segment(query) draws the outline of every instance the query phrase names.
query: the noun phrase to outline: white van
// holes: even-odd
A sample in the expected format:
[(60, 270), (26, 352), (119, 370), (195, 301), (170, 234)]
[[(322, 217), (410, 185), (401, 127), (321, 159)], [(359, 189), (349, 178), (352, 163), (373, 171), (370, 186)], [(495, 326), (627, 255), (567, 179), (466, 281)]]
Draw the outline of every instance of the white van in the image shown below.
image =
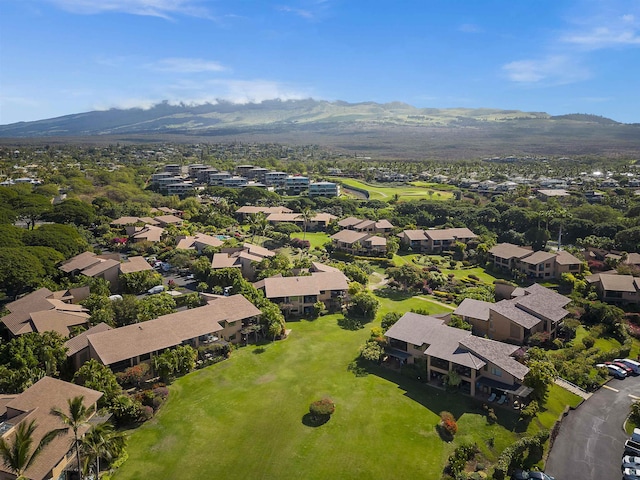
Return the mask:
[(640, 362), (630, 359), (626, 358), (628, 359), (617, 359), (613, 360), (616, 362), (620, 362), (628, 366), (633, 372), (633, 373), (637, 375), (640, 374)]
[(151, 295), (156, 294), (158, 294), (164, 292), (165, 288), (163, 285), (160, 285), (153, 287), (148, 290), (147, 293)]

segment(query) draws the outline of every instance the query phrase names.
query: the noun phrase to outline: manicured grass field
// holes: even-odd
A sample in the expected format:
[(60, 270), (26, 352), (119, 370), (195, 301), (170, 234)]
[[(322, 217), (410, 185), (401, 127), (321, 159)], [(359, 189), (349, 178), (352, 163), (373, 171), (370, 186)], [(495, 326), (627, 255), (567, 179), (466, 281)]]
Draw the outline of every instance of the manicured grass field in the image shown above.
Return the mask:
[(379, 290), (374, 292), (377, 298), (380, 302), (380, 315), (390, 312), (406, 313), (412, 309), (425, 310), (430, 314), (445, 313), (449, 312), (454, 308), (441, 305), (425, 300), (426, 297), (416, 296), (410, 296), (401, 292), (392, 292), (388, 290)]
[[(129, 459), (115, 475), (117, 480), (158, 478), (295, 479), (357, 478), (380, 479), (409, 477), (439, 478), (448, 455), (462, 442), (476, 442), (486, 458), (492, 462), (502, 450), (516, 439), (522, 428), (515, 413), (508, 409), (496, 409), (498, 424), (488, 425), (479, 402), (459, 394), (449, 394), (404, 377), (389, 369), (373, 367), (368, 375), (356, 376), (346, 368), (358, 356), (358, 349), (369, 335), (369, 327), (379, 324), (379, 320), (359, 330), (344, 330), (338, 326), (339, 315), (329, 315), (313, 321), (290, 322), (288, 326), (292, 331), (288, 339), (259, 346), (249, 346), (233, 352), (231, 359), (180, 378), (171, 386), (169, 399), (154, 419), (131, 433), (129, 444)], [(310, 402), (328, 395), (336, 402), (336, 410), (329, 422), (316, 428), (304, 423)], [(441, 441), (435, 428), (442, 410), (451, 411), (457, 418), (459, 431), (452, 443)], [(384, 298), (379, 316), (390, 310), (404, 312), (413, 303), (421, 300)], [(549, 418), (559, 415), (561, 398), (549, 409)], [(535, 432), (537, 424), (529, 427)]]
[(333, 178), (332, 180), (341, 183), (347, 187), (351, 186), (369, 191), (369, 200), (377, 200), (390, 201), (397, 193), (400, 201), (424, 199), (439, 200), (447, 200), (453, 198), (453, 192), (438, 190), (437, 187), (429, 188), (408, 185), (392, 186), (387, 186), (380, 184), (372, 184), (349, 178)]
[[(307, 232), (305, 238), (305, 239), (309, 241), (311, 245), (312, 251), (316, 246), (321, 247), (329, 241), (329, 235), (323, 232)], [(298, 238), (302, 239), (305, 233), (293, 233), (290, 238)]]

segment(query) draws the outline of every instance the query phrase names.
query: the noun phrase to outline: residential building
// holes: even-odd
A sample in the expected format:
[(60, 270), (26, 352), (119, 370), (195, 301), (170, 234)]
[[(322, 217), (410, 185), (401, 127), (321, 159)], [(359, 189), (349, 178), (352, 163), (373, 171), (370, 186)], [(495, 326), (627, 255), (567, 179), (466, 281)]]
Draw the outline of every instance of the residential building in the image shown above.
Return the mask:
[(235, 213), (241, 216), (243, 219), (250, 215), (253, 215), (261, 213), (267, 216), (273, 213), (291, 213), (293, 211), (283, 206), (266, 207), (262, 206), (243, 206), (238, 208)]
[(263, 183), (268, 186), (283, 187), (286, 185), (287, 179), (289, 176), (289, 174), (285, 172), (274, 171), (270, 171), (265, 173)]
[(196, 171), (196, 179), (198, 183), (212, 185), (212, 181), (211, 176), (220, 173), (219, 170), (211, 167), (210, 167)]
[[(32, 438), (33, 448), (38, 445), (42, 438), (50, 431), (67, 428), (66, 432), (56, 437), (47, 444), (28, 466), (22, 478), (33, 480), (41, 480), (75, 478), (71, 476), (77, 469), (75, 464), (74, 433), (59, 417), (51, 413), (52, 409), (58, 408), (64, 411), (68, 409), (68, 401), (76, 397), (82, 397), (84, 406), (89, 409), (93, 407), (92, 412), (96, 411), (97, 401), (102, 397), (102, 393), (91, 389), (45, 376), (22, 393), (15, 395), (0, 394), (0, 438), (11, 444), (16, 430), (20, 424), (33, 422), (36, 426)], [(0, 462), (0, 480), (13, 480), (17, 477), (7, 466)], [(86, 425), (78, 428), (78, 436), (82, 438), (90, 426)]]
[(89, 286), (75, 289), (53, 292), (46, 288), (41, 288), (12, 302), (8, 303), (5, 307), (10, 313), (1, 318), (0, 321), (13, 337), (33, 332), (42, 333), (46, 331), (54, 331), (65, 337), (69, 337), (72, 327), (87, 326), (89, 318), (88, 310), (77, 303), (89, 296)]
[(189, 178), (196, 179), (198, 178), (198, 173), (205, 170), (209, 169), (210, 167), (206, 165), (202, 164), (190, 164), (187, 169)]
[(146, 225), (142, 227), (135, 226), (131, 227), (126, 227), (125, 230), (129, 237), (129, 241), (133, 243), (143, 241), (152, 242), (156, 243), (161, 241), (164, 234), (164, 230), (163, 228), (151, 225)]
[(366, 219), (361, 219), (354, 217), (348, 217), (338, 222), (338, 226), (344, 229), (353, 230), (360, 232), (387, 234), (390, 234), (394, 227), (388, 220), (384, 219), (377, 221)]
[(570, 196), (570, 194), (567, 190), (558, 188), (559, 189), (538, 189), (537, 192), (538, 197), (543, 201), (546, 201), (551, 198), (560, 198)]
[(287, 176), (285, 183), (285, 189), (290, 193), (294, 194), (298, 194), (305, 190), (309, 188), (310, 181), (308, 177), (300, 176)]
[(241, 188), (247, 186), (248, 182), (247, 178), (238, 176), (234, 176), (223, 179), (222, 186), (229, 188)]
[(59, 267), (62, 272), (72, 275), (82, 275), (94, 278), (101, 278), (109, 282), (112, 291), (118, 290), (119, 275), (121, 274), (147, 270), (152, 270), (152, 266), (141, 256), (128, 257), (125, 261), (120, 261), (120, 254), (98, 255), (91, 252), (83, 252), (62, 263)]
[(252, 165), (239, 165), (234, 169), (238, 176), (247, 177), (248, 173), (256, 167)]
[(255, 265), (261, 262), (266, 258), (275, 256), (275, 252), (259, 246), (248, 243), (244, 243), (242, 247), (227, 248), (223, 248), (221, 252), (214, 254), (212, 260), (212, 269), (215, 270), (223, 268), (239, 268), (242, 274), (245, 278), (252, 279), (255, 277)]
[[(293, 223), (298, 225), (303, 228), (304, 226), (304, 218), (301, 213), (294, 212), (292, 213), (272, 213), (267, 216), (267, 221), (272, 224), (275, 225), (279, 223)], [(318, 213), (308, 220), (307, 228), (311, 230), (324, 230), (332, 220), (338, 219), (337, 217), (328, 213), (321, 212)]]
[(506, 269), (510, 271), (517, 270), (524, 274), (529, 278), (542, 279), (558, 278), (564, 273), (580, 273), (583, 261), (565, 251), (550, 252), (542, 251), (535, 251), (508, 243), (503, 243), (494, 246), (489, 251), (491, 256), (490, 259), (496, 268)]
[(59, 267), (60, 270), (68, 274), (75, 275), (81, 274), (90, 277), (103, 279), (109, 282), (114, 290), (117, 288), (120, 271), (120, 254), (108, 255), (97, 255), (91, 252), (84, 252), (62, 263)]
[(231, 173), (227, 172), (219, 172), (215, 173), (211, 173), (208, 175), (209, 181), (209, 185), (214, 186), (223, 186), (224, 184), (224, 180), (225, 180), (234, 176)]
[(599, 273), (587, 277), (587, 281), (594, 286), (599, 298), (605, 302), (619, 304), (638, 304), (640, 301), (640, 278), (629, 275), (620, 275), (616, 273)]
[(461, 378), (461, 390), (473, 396), (498, 392), (508, 395), (510, 399), (527, 397), (531, 392), (530, 388), (523, 386), (523, 381), (529, 369), (514, 358), (514, 354), (519, 350), (518, 346), (474, 336), (471, 332), (446, 325), (446, 318), (422, 315), (410, 312), (402, 316), (385, 334), (391, 347), (387, 352), (390, 357), (402, 362), (423, 366), (425, 378), (430, 381), (439, 380), (451, 371), (455, 371)]
[(177, 164), (168, 164), (164, 166), (164, 171), (167, 172), (177, 175), (179, 175), (182, 173), (182, 169), (181, 165)]
[(167, 184), (163, 188), (167, 195), (174, 195), (181, 196), (189, 194), (195, 191), (195, 187), (192, 181), (180, 181), (179, 182)]
[(330, 237), (334, 249), (357, 255), (365, 255), (382, 256), (386, 255), (387, 247), (387, 239), (384, 237), (367, 233), (344, 229)]
[(453, 313), (460, 316), (466, 321), (471, 324), (475, 335), (522, 344), (526, 342), (532, 334), (546, 332), (550, 338), (555, 338), (559, 324), (569, 313), (564, 307), (572, 300), (538, 284), (534, 284), (529, 287), (512, 289), (511, 298), (502, 300), (496, 303), (486, 302), (468, 298), (464, 299)]
[(478, 237), (469, 228), (446, 228), (448, 229), (405, 230), (398, 235), (403, 246), (417, 252), (423, 252), (438, 253), (444, 250), (452, 250), (457, 242), (467, 244)]
[(309, 186), (308, 195), (311, 197), (318, 196), (331, 197), (335, 197), (340, 195), (340, 187), (338, 184), (331, 182), (312, 182)]
[(307, 276), (283, 277), (279, 276), (266, 278), (253, 284), (259, 289), (264, 291), (265, 297), (279, 305), (284, 312), (296, 315), (308, 314), (312, 312), (316, 302), (322, 301), (327, 309), (331, 311), (337, 310), (341, 307), (348, 289), (348, 279), (341, 271), (325, 271), (323, 272), (314, 272)]
[(200, 253), (207, 247), (221, 247), (224, 243), (224, 241), (217, 237), (201, 233), (197, 233), (193, 236), (179, 236), (175, 239), (177, 240), (176, 249), (181, 249), (194, 250), (194, 249)]
[(251, 179), (262, 183), (266, 183), (266, 175), (269, 171), (268, 169), (261, 167), (255, 167), (247, 172), (246, 177)]
[[(86, 335), (89, 358), (94, 359), (118, 372), (139, 363), (148, 361), (165, 350), (181, 345), (188, 344), (195, 348), (204, 343), (219, 339), (236, 344), (240, 339), (239, 333), (244, 323), (253, 322), (262, 312), (240, 294), (227, 297), (210, 298), (209, 303), (204, 306), (162, 316), (155, 319), (114, 329), (106, 330)], [(82, 354), (84, 348), (79, 348), (76, 355)]]

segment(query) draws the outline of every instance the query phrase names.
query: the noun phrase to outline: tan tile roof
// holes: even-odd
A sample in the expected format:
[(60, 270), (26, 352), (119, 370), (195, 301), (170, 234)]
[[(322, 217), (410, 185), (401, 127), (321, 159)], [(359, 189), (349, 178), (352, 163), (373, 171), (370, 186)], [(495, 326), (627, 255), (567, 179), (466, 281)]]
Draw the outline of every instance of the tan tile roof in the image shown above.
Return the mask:
[(476, 319), (485, 321), (489, 321), (490, 311), (489, 313), (490, 308), (493, 304), (489, 302), (482, 301), (470, 298), (465, 298), (455, 310), (453, 313), (457, 315), (470, 317)]
[(503, 300), (493, 305), (490, 309), (505, 317), (514, 323), (528, 329), (532, 328), (537, 325), (543, 320), (529, 313), (522, 309), (518, 308), (516, 304), (511, 300)]
[(353, 244), (359, 241), (360, 242), (369, 236), (369, 234), (352, 230), (346, 230), (346, 229), (338, 232), (330, 237), (331, 239), (348, 244)]
[(139, 223), (142, 221), (139, 217), (129, 216), (124, 216), (119, 218), (112, 221), (110, 225), (129, 225), (137, 223)]
[(522, 381), (530, 369), (516, 360), (512, 356), (520, 347), (516, 345), (512, 345), (472, 335), (461, 340), (460, 344), (467, 348), (477, 356), (488, 362), (492, 363), (501, 369), (514, 376), (517, 380)]
[(394, 228), (394, 227), (389, 220), (385, 219), (381, 219), (375, 223), (375, 228), (378, 229), (390, 229)]
[(172, 224), (174, 225), (181, 224), (183, 220), (181, 218), (174, 215), (168, 214), (170, 215), (164, 215), (153, 217), (155, 218), (153, 219), (161, 225), (168, 225)]
[(264, 257), (272, 257), (276, 255), (276, 253), (266, 248), (256, 245), (249, 243), (244, 243), (243, 246), (246, 249), (253, 255)]
[(214, 253), (212, 260), (212, 268), (217, 269), (235, 267), (240, 267), (240, 264), (236, 263), (237, 261), (237, 257), (233, 257), (226, 253)]
[(92, 252), (87, 251), (73, 257), (66, 261), (61, 264), (59, 268), (66, 273), (70, 273), (74, 271), (80, 271), (85, 269), (102, 261), (97, 255)]
[(115, 267), (119, 267), (120, 262), (112, 259), (107, 259), (95, 264), (88, 268), (81, 271), (82, 274), (91, 277), (93, 277), (100, 274), (105, 272), (110, 269)]
[(138, 221), (146, 224), (156, 226), (161, 224), (152, 217), (148, 217), (144, 216), (146, 217), (140, 217)]
[(146, 226), (139, 229), (137, 227), (136, 230), (131, 236), (132, 239), (137, 240), (145, 240), (153, 242), (159, 242), (164, 232), (163, 228), (151, 225), (144, 225)]
[(109, 330), (113, 328), (105, 323), (101, 322), (78, 335), (70, 339), (65, 342), (65, 346), (67, 349), (67, 356), (69, 357), (74, 355), (83, 349), (88, 347), (88, 343), (87, 336), (96, 333)]
[(582, 262), (581, 260), (568, 252), (563, 250), (557, 253), (556, 259), (556, 263), (563, 265), (568, 265), (581, 264)]
[(424, 230), (405, 230), (399, 235), (404, 235), (407, 239), (411, 241), (426, 240), (427, 238)]
[(634, 281), (634, 277), (630, 275), (604, 274), (599, 274), (599, 279), (601, 283), (604, 290), (609, 291), (632, 292), (630, 293), (636, 292), (636, 284)]
[(364, 243), (373, 246), (386, 246), (387, 244), (387, 239), (376, 235), (372, 235), (364, 240)]
[(53, 304), (47, 298), (52, 296), (52, 292), (46, 288), (41, 288), (17, 300), (6, 305), (6, 308), (10, 313), (0, 319), (14, 336), (26, 333), (32, 332), (33, 328), (31, 324), (31, 312), (50, 310), (54, 308)]
[(317, 262), (312, 262), (312, 271), (321, 272), (337, 272), (341, 271), (338, 268), (327, 265)]
[(265, 296), (268, 298), (280, 298), (292, 296), (319, 295), (321, 291), (342, 291), (348, 289), (348, 280), (342, 272), (316, 272), (308, 276), (286, 277), (270, 277), (264, 279)]
[(247, 214), (253, 214), (262, 213), (266, 214), (277, 213), (290, 213), (293, 211), (283, 206), (266, 207), (256, 206), (243, 206), (236, 210), (236, 213)]
[(216, 332), (223, 328), (219, 322), (224, 321), (232, 322), (253, 317), (262, 313), (242, 295), (233, 295), (212, 300), (205, 306), (165, 315), (153, 320), (93, 334), (87, 336), (90, 346), (95, 352), (102, 363), (109, 365), (117, 362), (179, 345), (184, 341), (204, 335)]
[(433, 240), (450, 240), (472, 238), (476, 238), (476, 236), (470, 229), (466, 228), (450, 228), (446, 229), (424, 230), (425, 235)]
[(208, 235), (201, 233), (196, 233), (196, 236), (187, 236), (179, 240), (179, 241), (175, 248), (178, 249), (192, 249), (196, 248), (199, 243), (202, 249), (206, 246), (218, 247), (223, 245), (223, 241), (216, 237)]
[(537, 251), (521, 259), (522, 262), (532, 265), (535, 265), (546, 262), (551, 262), (551, 260), (555, 259), (556, 255), (554, 253), (542, 251)]
[(120, 272), (124, 274), (136, 272), (149, 270), (153, 270), (153, 267), (148, 263), (144, 257), (140, 256), (132, 256), (134, 257), (129, 257), (127, 261), (120, 263)]
[(300, 213), (272, 213), (267, 216), (267, 220), (270, 222), (290, 222), (294, 223), (304, 221)]
[(84, 325), (88, 323), (89, 315), (83, 312), (66, 312), (54, 310), (39, 311), (31, 313), (31, 320), (34, 326), (34, 330), (39, 333), (47, 331), (55, 331), (64, 337), (68, 337), (70, 332), (70, 327)]
[[(68, 400), (77, 396), (84, 396), (84, 403), (87, 407), (95, 404), (103, 394), (91, 389), (48, 377), (44, 377), (11, 401), (6, 404), (8, 408), (27, 413), (13, 418), (13, 420), (29, 421), (34, 420), (37, 425), (33, 438), (36, 445), (47, 432), (64, 427), (60, 419), (50, 413), (52, 408), (59, 408), (65, 411), (68, 407)], [(24, 473), (27, 478), (37, 480), (44, 479), (49, 473), (65, 456), (71, 447), (73, 439), (73, 432), (69, 431), (64, 435), (58, 436), (44, 448), (34, 462)], [(6, 467), (0, 465), (0, 471), (6, 472)], [(85, 427), (80, 431), (81, 435), (89, 428)]]
[(513, 244), (509, 243), (502, 243), (497, 245), (496, 245), (489, 250), (489, 253), (499, 258), (507, 259), (516, 258), (522, 258), (532, 253), (532, 250), (523, 248)]
[(350, 226), (354, 226), (362, 222), (362, 221), (363, 220), (356, 217), (351, 216), (341, 220), (337, 223), (339, 227), (346, 228)]
[(320, 212), (310, 219), (312, 221), (310, 222), (328, 223), (338, 218), (334, 215), (328, 213), (322, 212)]

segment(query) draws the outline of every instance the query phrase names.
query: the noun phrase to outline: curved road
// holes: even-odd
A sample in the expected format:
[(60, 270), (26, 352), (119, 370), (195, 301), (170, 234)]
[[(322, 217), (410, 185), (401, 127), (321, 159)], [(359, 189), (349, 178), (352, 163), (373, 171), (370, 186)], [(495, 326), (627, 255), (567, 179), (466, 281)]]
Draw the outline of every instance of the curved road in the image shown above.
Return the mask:
[(602, 480), (617, 480), (622, 478), (620, 467), (623, 453), (625, 440), (629, 438), (622, 428), (625, 419), (629, 413), (629, 406), (636, 400), (640, 400), (640, 377), (632, 376), (622, 380), (613, 379), (593, 395), (575, 410), (570, 412), (561, 424), (560, 430), (548, 457), (545, 472), (559, 480), (585, 479)]

